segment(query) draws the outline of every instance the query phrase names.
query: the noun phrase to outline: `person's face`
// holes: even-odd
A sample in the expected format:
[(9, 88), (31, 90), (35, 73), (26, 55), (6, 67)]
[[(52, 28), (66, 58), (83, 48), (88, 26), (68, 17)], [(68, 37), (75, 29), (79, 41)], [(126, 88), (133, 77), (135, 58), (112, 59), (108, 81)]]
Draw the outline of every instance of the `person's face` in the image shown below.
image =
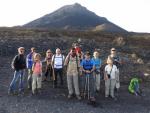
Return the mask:
[(19, 54), (24, 54), (25, 50), (23, 49), (21, 49), (17, 52), (19, 52)]
[(37, 55), (35, 59), (35, 61), (39, 61), (40, 60), (40, 56)]
[(61, 52), (60, 49), (57, 49), (56, 51), (56, 55), (57, 53), (58, 55), (62, 53)]
[(90, 55), (85, 55), (85, 59), (90, 59)]
[(71, 50), (71, 53), (74, 54), (77, 52), (75, 50)]
[(116, 54), (116, 50), (114, 49), (112, 49), (111, 52), (111, 54)]
[(98, 58), (96, 57), (99, 57), (99, 53), (96, 52), (94, 56), (94, 57)]
[(107, 64), (112, 65), (113, 63), (113, 61), (112, 60), (108, 58), (107, 60)]
[(36, 53), (34, 52), (37, 50), (33, 49), (31, 51), (32, 53)]
[(45, 53), (48, 55), (52, 55), (50, 54), (53, 52), (49, 51)]

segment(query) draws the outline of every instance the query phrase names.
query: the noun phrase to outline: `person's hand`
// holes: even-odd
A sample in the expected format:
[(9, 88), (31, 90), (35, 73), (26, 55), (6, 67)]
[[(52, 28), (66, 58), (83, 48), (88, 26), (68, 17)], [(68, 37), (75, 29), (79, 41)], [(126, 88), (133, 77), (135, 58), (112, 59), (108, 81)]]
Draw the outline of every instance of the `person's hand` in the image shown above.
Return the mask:
[(108, 80), (108, 76), (106, 75), (104, 75), (104, 80)]
[(41, 77), (42, 75), (43, 74), (39, 74), (38, 77)]
[(67, 70), (67, 65), (64, 65), (64, 70)]
[(15, 67), (13, 66), (12, 65), (12, 69), (15, 70)]
[(87, 73), (91, 73), (92, 72), (88, 70), (84, 71)]

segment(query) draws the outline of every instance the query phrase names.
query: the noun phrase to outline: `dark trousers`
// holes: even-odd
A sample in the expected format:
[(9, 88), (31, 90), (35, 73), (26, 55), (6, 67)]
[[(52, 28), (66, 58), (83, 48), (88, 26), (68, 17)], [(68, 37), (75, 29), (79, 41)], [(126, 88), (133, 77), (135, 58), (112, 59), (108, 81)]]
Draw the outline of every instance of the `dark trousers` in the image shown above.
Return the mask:
[(52, 69), (51, 65), (48, 65), (46, 68), (45, 76), (47, 79), (48, 75), (49, 75), (51, 79), (52, 73)]
[(60, 80), (61, 87), (63, 84), (63, 69), (62, 68), (58, 69), (55, 68), (54, 70), (55, 74), (54, 86), (57, 86), (57, 78), (59, 74)]

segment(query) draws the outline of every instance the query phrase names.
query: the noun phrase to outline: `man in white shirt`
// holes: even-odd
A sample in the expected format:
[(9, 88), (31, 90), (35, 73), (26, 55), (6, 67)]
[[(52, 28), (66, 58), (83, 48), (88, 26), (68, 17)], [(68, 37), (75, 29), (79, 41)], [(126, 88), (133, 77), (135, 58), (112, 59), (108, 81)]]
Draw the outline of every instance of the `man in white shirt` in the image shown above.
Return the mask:
[(54, 88), (58, 87), (57, 86), (57, 77), (59, 74), (61, 86), (63, 85), (63, 67), (64, 59), (65, 59), (64, 55), (61, 54), (61, 51), (58, 47), (56, 50), (56, 54), (53, 55), (52, 60), (52, 67), (54, 71), (54, 76), (55, 74), (54, 78), (55, 76), (54, 83)]

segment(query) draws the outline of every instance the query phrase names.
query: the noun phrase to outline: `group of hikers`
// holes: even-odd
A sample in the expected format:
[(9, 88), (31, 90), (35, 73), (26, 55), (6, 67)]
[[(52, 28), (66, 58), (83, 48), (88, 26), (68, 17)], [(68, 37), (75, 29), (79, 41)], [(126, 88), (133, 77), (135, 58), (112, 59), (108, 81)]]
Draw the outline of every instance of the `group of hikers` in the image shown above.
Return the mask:
[[(46, 52), (46, 56), (44, 60), (42, 60), (41, 55), (37, 53), (34, 47), (31, 48), (31, 52), (25, 57), (25, 48), (23, 47), (19, 47), (18, 49), (18, 53), (13, 59), (12, 63), (12, 67), (14, 70), (14, 76), (12, 81), (10, 84), (8, 91), (9, 94), (24, 94), (24, 79), (25, 69), (29, 70), (28, 71), (27, 85), (28, 89), (31, 89), (33, 95), (40, 93), (39, 94), (41, 93), (42, 83), (42, 81), (46, 81), (48, 80), (48, 76), (49, 74), (53, 82), (53, 86), (54, 88), (58, 88), (58, 77), (59, 75), (60, 82), (60, 86), (64, 86), (63, 73), (64, 68), (66, 71), (67, 79), (68, 95), (68, 99), (72, 98), (75, 94), (77, 99), (80, 100), (87, 97), (90, 102), (94, 103), (96, 100), (96, 96), (95, 96), (100, 90), (100, 82), (102, 78), (105, 80), (105, 96), (106, 98), (111, 97), (111, 98), (116, 100), (116, 98), (114, 94), (115, 89), (119, 90), (120, 86), (119, 75), (119, 70), (121, 63), (121, 58), (118, 56), (115, 48), (110, 49), (110, 54), (107, 58), (105, 66), (104, 66), (102, 70), (102, 60), (100, 57), (100, 53), (97, 49), (93, 52), (93, 56), (88, 50), (84, 54), (78, 44), (75, 44), (70, 50), (66, 57), (62, 54), (60, 49), (58, 47), (56, 50), (54, 55), (50, 49), (49, 48)], [(46, 62), (46, 68), (44, 72), (45, 72), (43, 77), (42, 75), (43, 71), (43, 67), (42, 66), (43, 62)], [(18, 78), (19, 80), (19, 91), (17, 91), (16, 85)]]

